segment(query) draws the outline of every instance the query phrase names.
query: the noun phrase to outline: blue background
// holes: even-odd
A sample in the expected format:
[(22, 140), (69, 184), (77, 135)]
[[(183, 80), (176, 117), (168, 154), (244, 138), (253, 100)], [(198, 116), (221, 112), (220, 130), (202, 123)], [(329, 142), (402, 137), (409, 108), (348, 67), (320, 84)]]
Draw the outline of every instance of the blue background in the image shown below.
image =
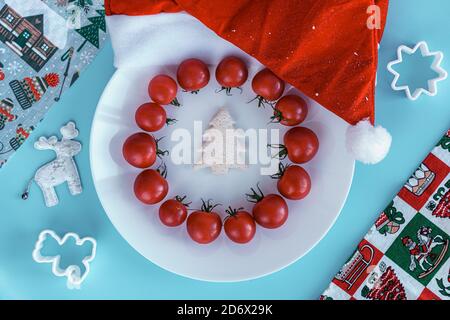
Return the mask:
[[(98, 99), (114, 71), (112, 50), (109, 43), (79, 80), (50, 111), (29, 140), (0, 172), (0, 298), (52, 298), (77, 299), (81, 298), (188, 299), (316, 299), (322, 292), (372, 224), (378, 213), (382, 211), (412, 172), (450, 126), (450, 95), (449, 80), (440, 83), (438, 97), (423, 96), (416, 102), (409, 102), (403, 94), (390, 90), (391, 75), (386, 70), (387, 63), (396, 58), (396, 48), (402, 44), (412, 45), (425, 39), (432, 50), (441, 50), (447, 55), (442, 66), (450, 71), (450, 22), (448, 15), (450, 4), (447, 0), (396, 0), (391, 2), (387, 28), (381, 47), (377, 94), (377, 122), (387, 128), (394, 138), (390, 154), (381, 164), (373, 166), (357, 165), (353, 185), (347, 203), (335, 225), (328, 234), (307, 256), (284, 270), (261, 279), (239, 283), (220, 284), (195, 281), (172, 274), (154, 265), (141, 256), (124, 241), (111, 224), (98, 201), (93, 185), (89, 164), (89, 137), (91, 124)], [(38, 166), (52, 159), (53, 153), (33, 150), (32, 143), (37, 137), (57, 133), (61, 125), (74, 119), (80, 131), (80, 140), (84, 147), (77, 160), (85, 191), (77, 197), (70, 197), (65, 186), (58, 187), (61, 205), (51, 208), (45, 208), (39, 190), (34, 186), (29, 201), (22, 201), (19, 195)], [(65, 279), (53, 277), (47, 264), (36, 264), (30, 256), (39, 232), (46, 228), (54, 229), (61, 234), (72, 230), (83, 236), (92, 235), (99, 240), (98, 254), (92, 265), (92, 270), (81, 290), (70, 291), (65, 288)], [(415, 77), (415, 83), (422, 78), (414, 66), (408, 66), (407, 74)]]

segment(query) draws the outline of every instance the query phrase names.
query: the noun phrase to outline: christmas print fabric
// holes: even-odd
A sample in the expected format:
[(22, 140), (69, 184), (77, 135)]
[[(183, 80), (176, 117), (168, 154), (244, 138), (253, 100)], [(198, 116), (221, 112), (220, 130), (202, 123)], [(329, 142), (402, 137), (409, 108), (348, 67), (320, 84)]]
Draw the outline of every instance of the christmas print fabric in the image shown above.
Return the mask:
[(433, 150), (411, 176), (398, 194), (380, 215), (373, 226), (358, 246), (354, 253), (334, 278), (328, 288), (320, 298), (324, 300), (426, 300), (450, 300), (450, 251), (449, 247), (450, 237), (450, 129)]
[(4, 165), (10, 156), (21, 146), (54, 103), (60, 100), (62, 93), (74, 84), (83, 69), (91, 63), (106, 39), (105, 11), (102, 0), (0, 0), (0, 168)]

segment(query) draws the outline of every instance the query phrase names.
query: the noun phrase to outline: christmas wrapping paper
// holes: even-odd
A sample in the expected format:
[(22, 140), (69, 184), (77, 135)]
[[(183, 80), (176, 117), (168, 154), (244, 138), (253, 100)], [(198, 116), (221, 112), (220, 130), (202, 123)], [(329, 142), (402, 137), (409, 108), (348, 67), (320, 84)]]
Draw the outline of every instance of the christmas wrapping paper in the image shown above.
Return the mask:
[(63, 92), (75, 83), (83, 69), (91, 63), (106, 39), (105, 11), (102, 0), (0, 0), (0, 168), (4, 165), (10, 156), (23, 144), (51, 106), (60, 99)]
[(321, 299), (349, 300), (450, 300), (450, 169), (450, 129), (433, 150), (411, 176), (398, 194), (380, 215), (375, 223), (361, 242), (354, 253), (334, 278), (328, 289), (322, 294)]

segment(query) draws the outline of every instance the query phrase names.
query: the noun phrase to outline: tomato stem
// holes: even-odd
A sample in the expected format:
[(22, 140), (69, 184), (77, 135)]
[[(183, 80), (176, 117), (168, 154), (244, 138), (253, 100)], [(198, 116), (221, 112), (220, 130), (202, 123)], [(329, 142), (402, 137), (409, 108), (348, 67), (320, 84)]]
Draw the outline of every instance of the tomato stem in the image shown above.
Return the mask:
[(166, 121), (166, 125), (171, 125), (175, 124), (178, 120), (177, 119), (167, 118)]
[(212, 204), (212, 199), (208, 199), (206, 202), (204, 199), (201, 199), (202, 202), (201, 211), (206, 212), (211, 212), (217, 207), (222, 205), (220, 204)]
[(181, 105), (178, 100), (176, 96), (174, 99), (170, 104), (177, 107), (180, 107)]
[(265, 108), (266, 104), (267, 104), (273, 108), (273, 102), (267, 100), (262, 97), (263, 96), (258, 95), (253, 99), (248, 102), (249, 103), (250, 103), (256, 100), (258, 100), (258, 108), (262, 108), (261, 107)]
[(266, 145), (270, 148), (275, 149), (281, 149), (271, 158), (277, 158), (281, 160), (284, 160), (288, 155), (288, 151), (285, 145), (279, 144), (270, 144)]
[(280, 123), (285, 120), (286, 120), (283, 116), (282, 112), (274, 107), (273, 106), (274, 114), (270, 119), (272, 120), (268, 123)]
[(183, 89), (183, 92), (188, 93), (194, 94), (198, 94), (200, 91), (200, 89), (196, 90), (190, 91)]
[(160, 162), (162, 163), (157, 167), (156, 171), (164, 178), (167, 178), (167, 168), (164, 162)]
[(162, 159), (163, 156), (169, 155), (169, 151), (167, 150), (163, 150), (159, 149), (159, 142), (165, 137), (162, 137), (158, 139), (155, 139), (156, 145), (156, 153), (158, 157), (158, 158)]
[(233, 208), (230, 206), (224, 211), (230, 216), (234, 216), (236, 215), (238, 211), (244, 210), (244, 208), (242, 207), (235, 209), (237, 208)]
[(290, 165), (291, 164), (285, 165), (281, 162), (279, 164), (279, 171), (275, 174), (270, 177), (273, 179), (281, 179), (283, 176), (286, 170)]
[(192, 203), (193, 202), (185, 202), (185, 201), (187, 198), (186, 194), (185, 196), (181, 196), (177, 195), (176, 197), (175, 195), (175, 200), (179, 202), (184, 205), (184, 206), (188, 208)]
[(259, 185), (259, 181), (257, 184), (257, 190), (256, 190), (253, 188), (251, 188), (252, 193), (250, 194), (245, 194), (248, 202), (256, 203), (260, 201), (264, 198), (264, 194), (260, 188)]
[(222, 85), (221, 89), (218, 89), (214, 92), (219, 93), (223, 91), (225, 91), (227, 96), (232, 96), (231, 91), (233, 91), (231, 90), (235, 88), (239, 90), (240, 90), (240, 94), (244, 93), (243, 92), (243, 89), (240, 87), (223, 87)]

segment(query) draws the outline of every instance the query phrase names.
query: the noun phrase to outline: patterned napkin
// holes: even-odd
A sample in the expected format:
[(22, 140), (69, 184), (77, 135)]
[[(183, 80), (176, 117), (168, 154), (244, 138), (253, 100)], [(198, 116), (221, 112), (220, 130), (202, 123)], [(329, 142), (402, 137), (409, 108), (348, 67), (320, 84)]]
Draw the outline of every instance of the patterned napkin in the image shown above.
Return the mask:
[(335, 277), (329, 287), (322, 295), (320, 299), (353, 300), (428, 300), (441, 299), (450, 300), (450, 250), (449, 246), (450, 222), (450, 129), (447, 133), (414, 173), (394, 199), (381, 214), (369, 232), (359, 244), (357, 249)]
[(53, 103), (59, 101), (62, 93), (76, 81), (84, 68), (91, 63), (106, 39), (105, 11), (102, 0), (0, 0), (0, 169), (7, 160), (25, 141)]

